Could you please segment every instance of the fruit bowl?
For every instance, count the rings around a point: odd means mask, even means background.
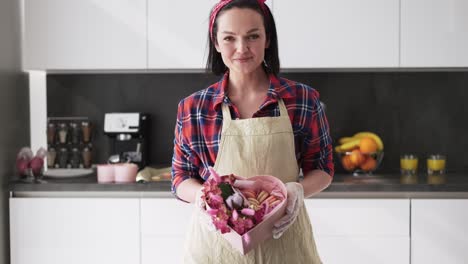
[[[366,153],[362,152],[358,149],[353,150],[345,152],[337,152],[338,158],[343,169],[349,172],[352,172],[355,176],[372,174],[376,170],[377,170],[381,163],[384,156],[384,151],[379,151],[370,153]]]
[[[384,150],[384,145],[380,137],[375,133],[368,131],[364,131],[355,134],[350,137],[343,137],[338,140],[339,145],[335,147],[335,151],[342,166],[347,172],[353,172],[353,176],[372,174],[379,166],[382,161],[384,155],[383,148]]]

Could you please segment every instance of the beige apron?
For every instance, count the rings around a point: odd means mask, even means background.
[[[292,128],[284,102],[279,99],[280,117],[264,117],[236,120],[232,120],[228,105],[222,104],[223,122],[220,146],[214,168],[220,175],[232,174],[248,177],[259,175],[273,175],[281,179],[284,183],[298,180],[298,165],[295,157],[294,136]],[[220,232],[207,230],[207,224],[200,220],[199,214],[204,213],[196,207],[189,227],[185,245],[184,262],[202,264],[217,263],[226,263],[230,264],[241,263],[303,263],[312,264],[321,263],[314,240],[311,225],[304,205],[296,221],[283,235],[280,239],[269,239],[244,256],[236,250],[221,236]]]

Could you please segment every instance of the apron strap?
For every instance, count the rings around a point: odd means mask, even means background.
[[[232,120],[230,110],[228,105],[224,103],[222,103],[222,108],[223,120],[226,121],[230,121]]]
[[[287,109],[284,102],[282,98],[279,98],[278,101],[279,108],[280,112],[280,116],[286,117],[290,117],[288,115]]]
[[[223,120],[222,133],[223,133],[227,130],[230,125],[232,119],[231,116],[231,115],[228,104],[222,103],[222,110]]]

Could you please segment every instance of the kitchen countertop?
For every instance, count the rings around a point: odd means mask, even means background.
[[[391,174],[376,175],[369,177],[365,176],[355,177],[350,175],[340,174],[336,174],[332,183],[329,187],[315,197],[320,198],[428,198],[468,198],[468,174],[447,174],[447,183],[438,185],[428,184],[425,176],[420,176],[417,184],[401,184],[399,175]],[[17,180],[10,182],[9,189],[12,196],[38,195],[41,193],[46,193],[46,195],[60,195],[72,193],[84,196],[91,194],[104,194],[108,193],[119,194],[125,193],[147,197],[173,197],[170,191],[170,181],[151,182],[143,183],[121,183],[101,184],[97,182],[95,174],[86,177],[62,179],[48,178],[44,178],[44,183],[33,183]]]

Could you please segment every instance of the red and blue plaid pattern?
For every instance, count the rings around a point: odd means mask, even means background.
[[[217,156],[220,140],[223,120],[221,106],[221,102],[229,105],[233,119],[239,118],[239,113],[235,105],[234,106],[224,92],[228,82],[228,73],[220,81],[203,90],[199,91],[180,101],[178,108],[177,120],[175,129],[174,150],[172,162],[172,191],[175,195],[177,186],[183,181],[190,178],[194,178],[204,181],[209,177],[208,167],[214,165]],[[253,117],[279,116],[278,98],[282,98],[286,105],[294,132],[296,155],[299,165],[305,176],[310,170],[321,169],[333,177],[334,171],[332,148],[332,142],[329,132],[328,122],[319,100],[319,94],[315,89],[300,83],[270,75],[270,86],[265,101]]]

